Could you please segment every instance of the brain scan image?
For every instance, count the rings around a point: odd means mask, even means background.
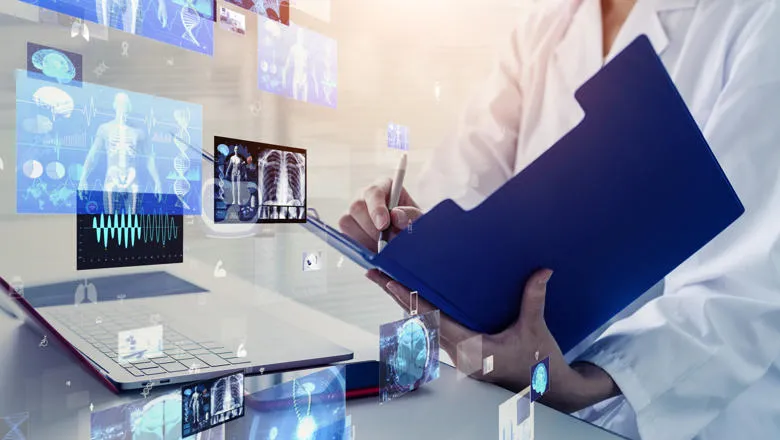
[[[549,356],[531,367],[531,401],[535,401],[541,397],[545,393],[549,390]]]
[[[181,424],[182,410],[182,401],[179,391],[155,398],[141,399],[135,402],[101,411],[96,411],[91,414],[91,440],[182,440]],[[225,431],[222,425],[186,438],[190,440],[225,440]]]
[[[27,68],[28,74],[36,78],[42,79],[60,84],[71,84],[79,88],[82,80],[82,55],[28,42],[27,47]]]
[[[439,377],[438,355],[439,351],[439,311],[434,311],[424,314],[380,326],[380,401],[385,402],[398,397],[417,388]]]
[[[214,158],[214,223],[267,223],[306,222],[306,150],[278,146],[229,138],[215,137]]]
[[[299,378],[254,393],[246,398],[247,417],[242,424],[229,425],[230,436],[239,439],[286,440],[345,440],[349,438],[346,426],[345,379],[343,366],[326,368]]]

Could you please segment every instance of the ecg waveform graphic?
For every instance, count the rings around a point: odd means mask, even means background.
[[[107,249],[110,241],[116,241],[117,246],[126,248],[135,247],[136,240],[145,243],[155,242],[165,246],[168,242],[178,239],[180,233],[173,216],[149,214],[145,215],[137,214],[101,214],[92,218],[92,228],[95,233],[96,241],[102,244]]]

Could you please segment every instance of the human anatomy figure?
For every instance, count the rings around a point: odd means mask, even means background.
[[[309,84],[308,72],[310,55],[308,49],[304,46],[305,42],[305,37],[303,28],[297,28],[296,41],[290,48],[282,74],[282,79],[283,87],[286,87],[289,69],[293,68],[292,85],[292,93],[295,100],[307,101]]]
[[[124,204],[125,213],[131,214],[136,212],[139,188],[137,177],[137,159],[139,148],[145,143],[145,132],[127,125],[127,118],[132,108],[129,96],[120,92],[115,95],[113,106],[115,113],[114,119],[99,126],[90,150],[87,155],[79,185],[79,193],[82,198],[88,189],[88,178],[95,166],[98,153],[104,150],[107,162],[105,179],[103,184],[104,202],[104,213],[111,214],[115,212],[117,203]],[[154,191],[159,202],[161,198],[161,184],[153,154],[149,154],[146,163],[147,169],[154,183]]]
[[[241,167],[244,163],[241,157],[238,153],[238,146],[234,146],[234,153],[228,161],[228,164],[225,170],[224,174],[230,176],[231,184],[232,204],[240,204]]]
[[[139,14],[139,8],[141,0],[95,0],[98,23],[101,24],[123,30],[130,33],[136,34]],[[167,25],[167,0],[157,0],[158,5],[157,10],[157,18],[164,29]]]
[[[200,423],[200,394],[197,390],[197,388],[194,388],[189,403],[190,407],[190,411],[192,415],[193,423],[197,424]]]

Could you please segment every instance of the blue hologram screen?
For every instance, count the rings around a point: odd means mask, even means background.
[[[145,133],[145,144],[139,148],[136,164],[139,193],[154,193],[154,186],[147,167],[148,154],[153,153],[163,195],[174,195],[189,187],[181,199],[187,204],[178,211],[168,214],[199,215],[201,211],[201,159],[198,151],[202,148],[202,106],[109,87],[85,83],[80,87],[69,85],[56,85],[44,80],[28,76],[28,72],[18,69],[16,78],[17,148],[17,213],[77,213],[76,196],[84,162],[100,125],[114,119],[113,103],[117,93],[125,93],[130,99],[132,110],[127,119],[127,124]],[[91,191],[102,191],[106,167],[106,154],[97,155],[96,165],[90,174],[87,189]],[[191,147],[182,149],[174,144],[173,136],[185,131]],[[44,168],[39,177],[31,168],[32,160]]]

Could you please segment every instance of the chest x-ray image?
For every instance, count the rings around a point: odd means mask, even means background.
[[[181,391],[182,427],[181,435],[185,437],[204,431],[244,415],[244,378],[243,373],[236,373],[231,375],[196,383],[183,387]]]
[[[267,223],[306,222],[306,150],[220,137],[215,137],[214,194],[214,223]]]
[[[213,0],[21,0],[27,3],[133,34],[145,36],[162,42],[213,56],[213,38],[214,4]]]

